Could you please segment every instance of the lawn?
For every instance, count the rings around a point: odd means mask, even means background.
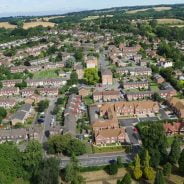
[[[125,148],[124,147],[120,145],[121,146],[117,146],[113,145],[114,146],[108,146],[104,147],[106,146],[103,147],[93,146],[92,149],[94,153],[101,153],[110,152],[125,151]]]
[[[57,69],[52,70],[54,69],[50,70],[47,70],[41,71],[34,73],[33,78],[34,79],[43,79],[50,78],[54,78],[58,77],[57,72],[56,74]]]

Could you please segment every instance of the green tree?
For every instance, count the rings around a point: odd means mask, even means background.
[[[34,176],[38,170],[39,166],[40,162],[41,164],[43,154],[42,147],[42,145],[37,141],[30,141],[27,145],[23,155],[23,163],[25,168],[30,174],[30,175],[34,177]]]
[[[121,167],[122,165],[122,157],[118,156],[117,159],[117,163],[118,167]]]
[[[83,52],[80,50],[76,50],[74,54],[74,56],[77,62],[78,61],[82,61],[84,56]]]
[[[154,184],[165,184],[165,181],[162,170],[158,169],[156,175],[154,182]]]
[[[72,156],[69,163],[67,165],[65,169],[65,175],[64,173],[65,177],[64,176],[65,180],[65,181],[71,184],[82,184],[84,183],[84,179],[80,174],[80,168],[79,163],[77,159],[73,154]]]
[[[47,109],[49,105],[49,101],[47,100],[41,100],[38,104],[37,108],[38,112],[44,112],[45,110],[46,109]]]
[[[114,161],[110,164],[109,165],[107,169],[108,169],[107,172],[108,170],[108,174],[113,175],[117,174],[118,170],[118,166],[116,161]]]
[[[78,76],[76,72],[74,71],[73,71],[70,76],[70,79],[67,84],[70,85],[77,84],[78,82]]]
[[[116,183],[119,184],[131,184],[132,183],[132,179],[130,174],[128,173],[126,174],[125,174],[123,178],[121,179],[123,180],[120,180]]]
[[[183,176],[184,174],[183,175],[184,171],[184,149],[183,149],[180,155],[179,161],[178,162],[179,166],[179,170],[182,174]]]
[[[135,163],[133,171],[133,175],[136,180],[139,180],[142,176],[142,172],[140,164],[140,159],[138,153],[135,157]]]
[[[181,151],[180,146],[180,140],[177,138],[175,138],[171,146],[171,150],[169,155],[169,159],[170,163],[175,164],[177,164],[180,156]]]
[[[172,171],[172,166],[168,161],[163,167],[163,172],[164,176],[170,176],[170,175]]]
[[[84,80],[85,80],[87,84],[92,85],[93,85],[99,82],[98,70],[95,68],[87,68],[89,69],[85,69],[84,74]]]
[[[0,107],[0,117],[5,118],[7,116],[7,112],[6,109],[5,109],[2,107]]]
[[[59,161],[57,159],[53,158],[49,158],[47,159],[42,161],[42,163],[40,165],[37,176],[36,177],[37,184],[58,184],[59,182]]]
[[[145,155],[144,166],[143,173],[144,171],[144,177],[149,180],[153,180],[154,176],[154,171],[152,167],[150,167],[150,158],[149,153],[146,149]]]

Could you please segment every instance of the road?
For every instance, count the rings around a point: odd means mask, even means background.
[[[43,131],[41,139],[42,144],[43,143],[47,141],[48,135],[47,133],[50,129],[51,124],[50,126],[50,124],[53,117],[53,115],[51,113],[53,110],[55,106],[55,103],[57,99],[52,100],[54,99],[50,100],[49,106],[45,113],[45,120],[43,126]]]
[[[132,161],[133,157],[133,155],[132,154],[120,153],[113,153],[109,154],[92,154],[80,156],[79,155],[78,159],[82,167],[86,167],[99,166],[107,165],[112,161],[117,160],[117,157],[121,157],[123,162],[126,163]],[[69,162],[69,158],[67,157],[61,159],[60,166],[61,168],[65,168],[68,162]]]
[[[129,139],[131,143],[131,144],[135,145],[139,145],[139,139],[140,141],[139,134],[138,133],[134,131],[133,127],[126,127],[126,131],[128,135]]]
[[[104,52],[100,53],[99,62],[99,66],[100,70],[108,68],[109,63],[105,56],[105,52],[103,51]]]

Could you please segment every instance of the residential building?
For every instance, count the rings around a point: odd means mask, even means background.
[[[113,78],[112,73],[110,69],[105,69],[101,71],[102,80],[102,84],[105,85],[112,85],[113,83]]]

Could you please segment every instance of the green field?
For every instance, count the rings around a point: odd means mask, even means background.
[[[54,78],[58,77],[57,72],[56,73],[57,69],[53,69],[51,70],[47,70],[41,71],[34,73],[33,78],[34,79],[41,79],[50,78]]]

